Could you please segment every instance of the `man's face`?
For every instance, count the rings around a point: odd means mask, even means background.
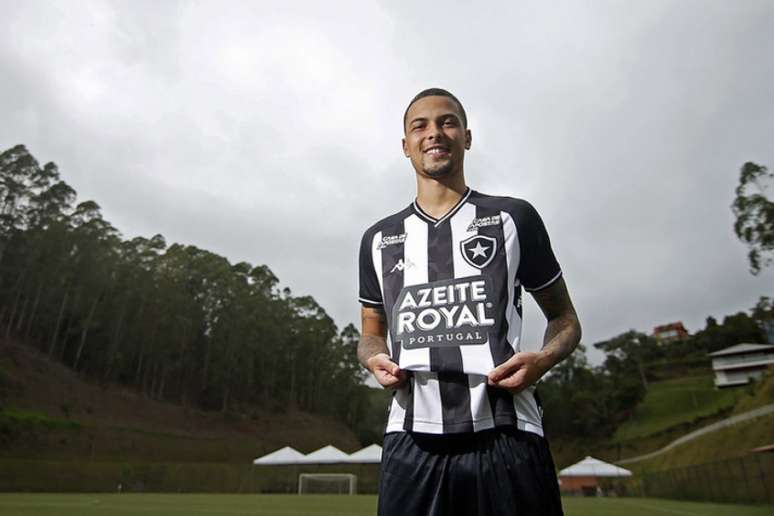
[[[429,96],[416,101],[409,109],[406,117],[405,136],[402,142],[405,155],[410,158],[413,166],[419,174],[433,178],[439,178],[455,174],[462,170],[465,150],[470,149],[471,137],[470,131],[464,128],[458,106],[452,99],[444,96]]]

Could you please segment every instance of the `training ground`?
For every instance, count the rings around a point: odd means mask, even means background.
[[[0,497],[0,516],[35,516],[39,515],[64,516],[99,516],[117,514],[124,516],[166,516],[170,515],[225,516],[229,515],[278,516],[375,516],[376,497],[372,495],[249,495],[195,494],[30,494],[3,493]],[[767,516],[772,515],[772,506],[727,505],[640,498],[564,498],[563,502],[566,516],[645,516],[659,515],[698,516]]]

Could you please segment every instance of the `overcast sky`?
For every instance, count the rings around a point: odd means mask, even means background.
[[[326,2],[0,1],[0,150],[22,142],[41,162],[54,161],[82,200],[93,198],[125,238],[162,233],[169,241],[196,245],[236,260],[268,265],[296,295],[313,295],[341,326],[358,321],[357,250],[363,230],[377,220],[406,206],[415,196],[414,172],[400,150],[401,118],[407,102],[419,90],[436,85],[453,91],[465,105],[474,139],[465,166],[469,186],[481,192],[525,198],[537,207],[547,226],[590,345],[632,328],[649,332],[654,325],[682,319],[691,332],[702,328],[707,315],[721,316],[752,307],[760,295],[774,295],[774,272],[749,275],[745,248],[733,235],[730,205],[742,163],[751,160],[774,168],[774,1],[405,2]],[[537,348],[545,326],[532,299],[526,303],[525,344]]]

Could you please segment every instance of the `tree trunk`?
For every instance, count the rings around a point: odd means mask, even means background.
[[[52,357],[57,344],[58,337],[65,308],[68,298],[69,294],[69,290],[66,290],[61,304],[57,320],[54,331],[52,335],[51,342],[49,348],[49,358]]]
[[[156,396],[157,399],[163,401],[164,397],[164,392],[166,380],[168,372],[168,368],[167,365],[163,365],[161,371],[161,376],[158,389],[158,392]]]
[[[205,342],[206,340],[205,349],[205,354],[201,382],[201,390],[203,391],[207,389],[208,383],[208,373],[210,357],[210,348],[211,344],[209,336],[205,336]]]
[[[19,277],[15,286],[16,294],[11,310],[8,323],[6,329],[5,337],[8,339],[14,322],[17,310],[20,297],[23,290],[23,282],[26,276],[27,270],[26,268]]]
[[[30,336],[33,323],[36,316],[43,285],[43,282],[41,281],[36,292],[35,298],[30,316],[27,322],[27,326],[24,335],[24,341],[28,340]]]
[[[106,381],[110,376],[115,355],[119,345],[120,339],[120,335],[123,322],[125,316],[125,312],[128,299],[124,298],[119,314],[118,322],[117,322],[115,330],[112,337],[107,359],[104,377]]]
[[[151,380],[150,387],[148,391],[148,397],[153,398],[155,393],[157,382],[158,376],[157,371],[158,373],[158,363],[154,362],[151,368],[150,374]]]
[[[221,412],[224,414],[226,413],[228,406],[230,390],[230,388],[228,384],[226,384],[224,390]]]
[[[6,340],[10,338],[12,328],[16,319],[16,315],[21,295],[21,289],[19,289],[13,303],[8,323],[6,329],[5,336]]]
[[[142,383],[141,380],[141,373],[143,364],[144,350],[144,340],[141,340],[139,353],[138,362],[135,375],[135,384],[140,387]]]
[[[15,325],[16,327],[16,333],[18,334],[20,333],[27,315],[27,308],[29,304],[30,298],[26,295],[19,316]]]
[[[99,303],[101,294],[98,294],[95,298],[93,302],[86,320],[82,328],[79,346],[77,351],[73,366],[73,370],[77,371],[79,363],[86,340],[88,333],[89,327],[93,319],[94,314]]]

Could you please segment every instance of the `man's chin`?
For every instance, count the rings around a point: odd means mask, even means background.
[[[423,171],[426,176],[437,179],[445,177],[451,175],[453,168],[450,164],[441,167],[431,168],[430,169],[426,168]]]

